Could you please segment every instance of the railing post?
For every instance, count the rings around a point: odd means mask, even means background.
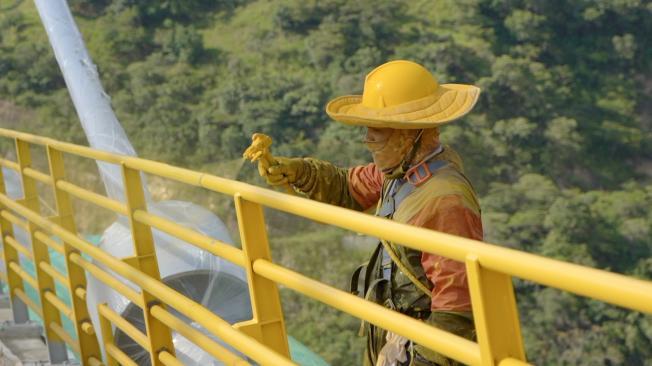
[[[253,270],[253,263],[259,259],[271,260],[265,222],[262,207],[258,204],[244,199],[237,192],[234,197],[242,247],[244,255],[253,315],[253,319],[235,324],[234,327],[256,339],[285,357],[290,357],[289,349],[280,298],[277,286],[274,282],[256,274]]]
[[[526,361],[514,291],[511,277],[512,276],[483,268],[477,256],[469,253],[466,260],[466,267],[477,337],[481,353],[482,365],[486,366],[499,364],[502,359],[509,358]]]
[[[46,298],[46,293],[50,292],[56,296],[56,292],[54,280],[51,276],[42,269],[39,264],[43,262],[50,264],[50,259],[47,245],[39,241],[35,236],[36,226],[30,221],[28,221],[28,228],[31,244],[38,287],[37,291],[39,295],[43,319],[43,325],[45,332],[50,359],[50,363],[62,363],[68,359],[65,341],[58,336],[52,329],[52,325],[61,327],[61,318],[59,310]],[[24,174],[23,170],[31,166],[31,158],[30,147],[28,143],[19,139],[15,139],[18,163],[19,165],[24,197],[22,204],[28,209],[40,215],[39,199],[37,190],[36,183],[33,179]]]
[[[106,366],[119,366],[117,361],[108,351],[106,353],[107,345],[115,345],[113,331],[111,322],[105,317],[103,313],[99,311],[99,303],[98,307],[94,310],[98,312],[99,317],[104,349],[105,349],[106,359]]]
[[[134,247],[135,256],[124,261],[134,266],[154,279],[160,280],[160,276],[151,227],[134,220],[134,211],[139,210],[146,211],[147,207],[140,171],[129,168],[123,163],[122,167],[126,200]],[[162,365],[157,354],[164,350],[174,355],[175,351],[172,341],[170,329],[164,324],[151,315],[150,308],[155,305],[166,306],[147,291],[141,289],[144,307],[143,312],[150,349],[151,362],[152,366]]]
[[[15,289],[23,289],[23,279],[13,271],[9,269],[9,263],[14,262],[20,264],[19,255],[15,248],[5,242],[5,237],[14,237],[13,228],[12,223],[0,216],[0,236],[2,237],[5,268],[8,290],[10,298],[13,317],[15,323],[26,323],[29,319],[27,305],[15,295]],[[2,168],[0,168],[0,194],[7,195]],[[5,207],[0,205],[0,209],[5,209]]]
[[[72,321],[76,330],[80,352],[80,361],[85,364],[90,356],[101,360],[101,355],[95,332],[94,332],[86,304],[85,299],[80,298],[76,293],[78,289],[86,290],[86,278],[84,270],[70,260],[71,253],[81,253],[68,243],[63,241],[64,255],[67,271],[67,284],[71,299],[72,307]],[[55,201],[58,224],[73,234],[77,234],[77,230],[75,225],[73,209],[69,195],[65,192],[57,188],[57,182],[61,180],[65,179],[65,174],[63,154],[51,146],[46,146],[50,173],[52,180],[52,187]]]

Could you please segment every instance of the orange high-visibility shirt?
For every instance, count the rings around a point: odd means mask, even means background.
[[[477,240],[482,240],[483,232],[479,205],[472,187],[456,167],[451,164],[436,171],[430,179],[407,196],[397,208],[393,216],[393,220],[400,222]],[[463,263],[431,253],[422,252],[421,264],[427,277],[433,284],[431,303],[431,310],[471,312],[471,306],[465,267]],[[349,192],[364,211],[376,205],[381,196],[384,176],[374,163],[364,166],[360,166],[349,169],[348,176]]]

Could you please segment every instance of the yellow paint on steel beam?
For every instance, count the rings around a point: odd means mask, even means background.
[[[146,211],[146,201],[140,172],[126,167],[123,163],[122,169],[127,207],[133,242],[136,261],[133,266],[155,280],[160,282],[160,276],[151,227],[135,220],[134,213],[138,210]],[[150,310],[151,306],[158,304],[164,304],[164,302],[143,288],[141,293],[142,303],[146,306],[142,307],[148,343],[146,349],[150,352],[151,366],[158,366],[163,365],[157,357],[158,351],[167,350],[174,355],[174,346],[172,342],[171,331],[166,325],[151,315]]]
[[[90,317],[85,300],[72,295],[76,289],[85,289],[87,284],[84,270],[78,265],[70,260],[70,256],[80,252],[64,240],[62,244],[57,243],[46,235],[36,231],[35,237],[48,246],[58,251],[63,255],[67,270],[67,275],[64,284],[71,295],[71,312],[70,317],[75,329],[79,343],[80,357],[83,361],[91,357],[101,358],[101,353],[98,341],[95,335],[84,331],[84,324],[89,322]],[[51,179],[50,184],[54,197],[57,221],[49,220],[72,234],[77,234],[72,203],[68,193],[57,187],[57,183],[61,182],[65,177],[64,157],[61,152],[50,146],[46,146],[46,151]]]
[[[252,289],[255,318],[247,324],[240,324],[243,330],[265,341],[265,332],[274,333],[279,326],[284,329],[282,317],[275,317],[276,300],[264,304],[257,300],[272,287],[265,284],[266,278],[282,284],[364,319],[370,317],[390,327],[410,321],[381,307],[331,291],[329,287],[271,263],[261,205],[324,223],[375,236],[419,250],[434,253],[460,261],[468,261],[472,295],[480,345],[469,342],[472,346],[464,347],[445,335],[431,345],[438,347],[447,342],[452,353],[470,351],[472,356],[457,355],[473,364],[480,364],[480,354],[485,364],[518,365],[525,364],[511,280],[513,276],[652,314],[652,283],[604,271],[584,267],[446,234],[406,225],[297,197],[293,197],[246,184],[139,158],[127,157],[0,128],[0,136],[13,138],[17,141],[18,163],[0,160],[0,164],[16,168],[28,184],[25,199],[13,202],[5,194],[3,182],[0,188],[0,209],[8,208],[29,220],[28,230],[41,250],[51,243],[39,235],[35,235],[34,224],[61,238],[74,250],[81,250],[120,275],[140,286],[154,297],[163,300],[258,362],[280,365],[292,362],[245,335],[236,331],[220,318],[161,283],[157,276],[151,276],[149,265],[156,252],[147,253],[147,241],[133,260],[135,268],[115,259],[76,236],[76,231],[67,229],[62,219],[73,216],[60,214],[49,221],[38,214],[34,183],[48,181],[48,176],[31,168],[27,142],[42,145],[60,154],[64,152],[87,158],[122,164],[124,171],[131,171],[132,179],[125,177],[127,189],[138,187],[128,207],[118,202],[63,181],[63,174],[57,179],[51,168],[53,186],[59,190],[113,211],[126,213],[132,222],[132,228],[141,225],[151,235],[150,225],[191,242],[201,248],[236,262],[241,260],[247,269]],[[234,196],[240,205],[238,215],[245,251],[214,249],[205,239],[146,212],[140,181],[140,171]],[[18,252],[12,244],[4,246],[5,263],[15,268],[18,264]],[[2,237],[13,237],[10,219],[0,214]],[[21,287],[23,279],[13,271],[8,271],[8,281]],[[76,286],[74,298],[84,303],[85,287]],[[18,298],[26,297],[20,288],[10,286]],[[153,361],[163,363],[159,352],[152,355]],[[245,245],[247,240],[258,243],[261,238],[262,245]],[[50,267],[38,265],[37,270],[43,273]],[[117,350],[110,339],[106,347]],[[74,256],[65,255],[71,263]],[[37,274],[38,286],[43,286]],[[40,253],[33,257],[39,262]],[[269,323],[260,319],[269,318]]]
[[[45,262],[39,262],[39,267],[54,279],[58,282],[64,286],[67,286],[67,282],[68,282],[67,276],[66,276],[62,274],[52,266],[49,264]]]
[[[72,262],[84,269],[90,274],[110,287],[120,294],[124,296],[142,309],[144,305],[143,304],[141,294],[117,279],[108,272],[103,270],[99,267],[83,258],[77,253],[71,253],[70,258]],[[86,297],[86,291],[83,289],[83,296]],[[81,291],[81,288],[77,289]]]
[[[41,183],[46,184],[51,184],[52,180],[50,176],[35,169],[27,167],[29,168],[23,168],[23,174]]]
[[[391,310],[380,305],[370,302],[344,291],[332,287],[304,276],[267,260],[259,259],[253,264],[253,269],[257,274],[294,290],[302,294],[320,301],[328,305],[412,340],[427,347],[470,365],[480,365],[480,349],[476,343],[453,334],[437,329],[418,320]]]
[[[81,327],[83,331],[83,332],[89,335],[95,335],[95,331],[93,326],[91,322],[90,324],[90,321],[83,321]]]
[[[61,315],[65,316],[70,319],[73,319],[73,314],[72,309],[65,304],[62,300],[58,298],[56,294],[51,291],[45,291],[43,296],[46,301],[55,306]]]
[[[43,317],[42,312],[38,304],[29,298],[22,289],[18,288],[14,288],[14,292],[17,297],[41,318]]]
[[[104,366],[104,364],[98,359],[94,357],[90,357],[86,360],[88,360],[88,365],[91,366]]]
[[[523,361],[512,358],[505,358],[498,363],[498,366],[529,366],[532,365],[528,363]]]
[[[29,321],[27,309],[27,305],[21,306],[19,301],[25,302],[16,294],[14,289],[23,289],[23,281],[20,276],[9,269],[9,263],[13,262],[20,263],[19,252],[12,246],[7,244],[6,238],[15,236],[12,223],[6,215],[0,215],[0,235],[3,239],[3,257],[6,276],[5,280],[9,290],[10,303],[12,304],[12,312],[15,322],[24,322]],[[0,168],[0,195],[5,195],[6,191],[3,170]],[[7,206],[0,204],[0,209],[2,213],[10,213],[3,208]],[[10,214],[10,218],[15,216]]]
[[[103,305],[106,306],[106,303],[102,304],[98,304],[98,307],[94,310],[98,312],[100,323],[100,328],[102,336],[103,343],[103,347],[106,353],[107,366],[118,366],[118,361],[108,349],[115,344],[113,329],[112,325],[107,318],[102,315],[99,311],[99,306]]]
[[[79,354],[80,352],[79,346],[76,340],[71,337],[60,324],[55,322],[49,323],[49,328],[75,352]]]
[[[56,184],[56,188],[77,198],[96,205],[119,214],[127,215],[127,210],[126,206],[118,201],[111,199],[68,182],[59,179]]]
[[[6,159],[0,158],[0,166],[2,166],[11,169],[15,171],[19,171],[20,169],[18,163],[11,161]]]
[[[117,313],[104,304],[98,304],[98,313],[122,331],[147,351],[150,351],[150,343],[147,336],[139,330],[133,325],[128,321],[122,317]]]
[[[255,273],[252,266],[255,261],[260,259],[271,260],[265,222],[262,207],[255,203],[244,200],[237,193],[234,198],[241,241],[245,259],[245,263],[253,316],[253,319],[235,324],[235,328],[244,332],[279,353],[289,358],[289,349],[280,299],[276,283]]]
[[[482,364],[486,366],[492,366],[502,359],[511,358],[526,361],[518,314],[511,276],[482,268],[477,256],[469,255],[466,261],[466,267],[478,342],[480,346],[482,358]]]
[[[160,298],[164,298],[168,304],[209,331],[258,363],[268,363],[276,366],[291,365],[296,364],[252,338],[232,328],[230,324],[199,304],[175,291],[160,281],[152,278],[146,274],[113,257],[87,241],[69,232],[35,213],[31,212],[4,195],[0,194],[0,204],[6,205],[43,229],[69,243],[76,248],[131,282]]]
[[[238,366],[249,365],[249,363],[196,329],[190,326],[184,321],[173,315],[168,311],[156,305],[151,308],[152,315],[164,323],[172,329],[174,329],[180,334],[190,341],[197,345],[212,356],[228,365]]]
[[[74,293],[80,300],[85,301],[86,301],[87,292],[86,289],[79,287],[75,289]]]
[[[60,334],[55,331],[51,324],[55,324],[61,327],[61,315],[59,310],[52,302],[48,301],[46,296],[48,292],[55,288],[54,279],[50,276],[37,265],[35,265],[36,279],[37,285],[36,289],[39,297],[41,308],[45,334],[47,340],[50,359],[50,363],[60,363],[67,360],[67,354],[61,342],[67,341]],[[39,198],[35,180],[25,174],[25,169],[31,168],[32,164],[31,150],[29,143],[16,137],[15,142],[17,161],[20,168],[19,172],[21,177],[23,196],[23,207],[33,213],[40,214],[40,209]],[[48,247],[37,239],[34,235],[37,228],[34,223],[28,222],[28,232],[30,239],[32,256],[35,264],[42,262],[50,263]]]
[[[37,230],[34,234],[35,237],[50,248],[63,255],[65,255],[64,247],[63,244],[61,244],[57,242],[42,232]]]
[[[175,237],[186,241],[219,257],[224,258],[241,267],[245,265],[244,258],[242,250],[236,248],[230,245],[215,239],[199,233],[193,230],[161,217],[138,209],[134,214],[134,219],[139,222],[158,229]]]
[[[25,282],[35,289],[38,289],[38,281],[24,270],[21,267],[17,262],[11,261],[12,262],[8,262],[8,266],[11,271],[19,276]]]
[[[6,210],[2,210],[0,213],[1,216],[13,224],[14,224],[25,230],[28,230],[28,224],[25,220],[14,215],[10,212]]]
[[[166,366],[183,366],[184,364],[180,362],[177,358],[170,353],[166,351],[160,351],[158,355],[159,360]]]
[[[116,360],[120,365],[127,366],[138,366],[136,362],[135,362],[127,355],[123,352],[116,346],[113,344],[105,344],[105,348],[106,352]],[[160,362],[157,357],[157,363],[161,363]]]
[[[4,238],[4,242],[10,246],[14,248],[13,249],[21,254],[31,261],[33,261],[33,255],[30,250],[12,237],[10,236],[5,236]]]

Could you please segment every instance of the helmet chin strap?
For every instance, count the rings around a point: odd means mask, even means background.
[[[389,179],[396,179],[403,178],[410,167],[410,165],[416,154],[416,153],[421,145],[421,138],[425,130],[421,129],[417,134],[413,141],[412,146],[410,150],[403,158],[398,166],[393,169],[390,173],[386,173],[385,177]]]

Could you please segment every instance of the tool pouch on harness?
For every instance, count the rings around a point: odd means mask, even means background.
[[[391,285],[389,279],[383,277],[382,258],[382,245],[379,243],[370,258],[368,262],[360,266],[355,270],[351,279],[350,286],[351,293],[373,302],[394,310],[396,309],[391,299]],[[367,344],[366,348],[368,353],[364,358],[374,360],[376,359],[386,335],[386,331],[363,320],[360,327],[359,336],[366,336]]]

